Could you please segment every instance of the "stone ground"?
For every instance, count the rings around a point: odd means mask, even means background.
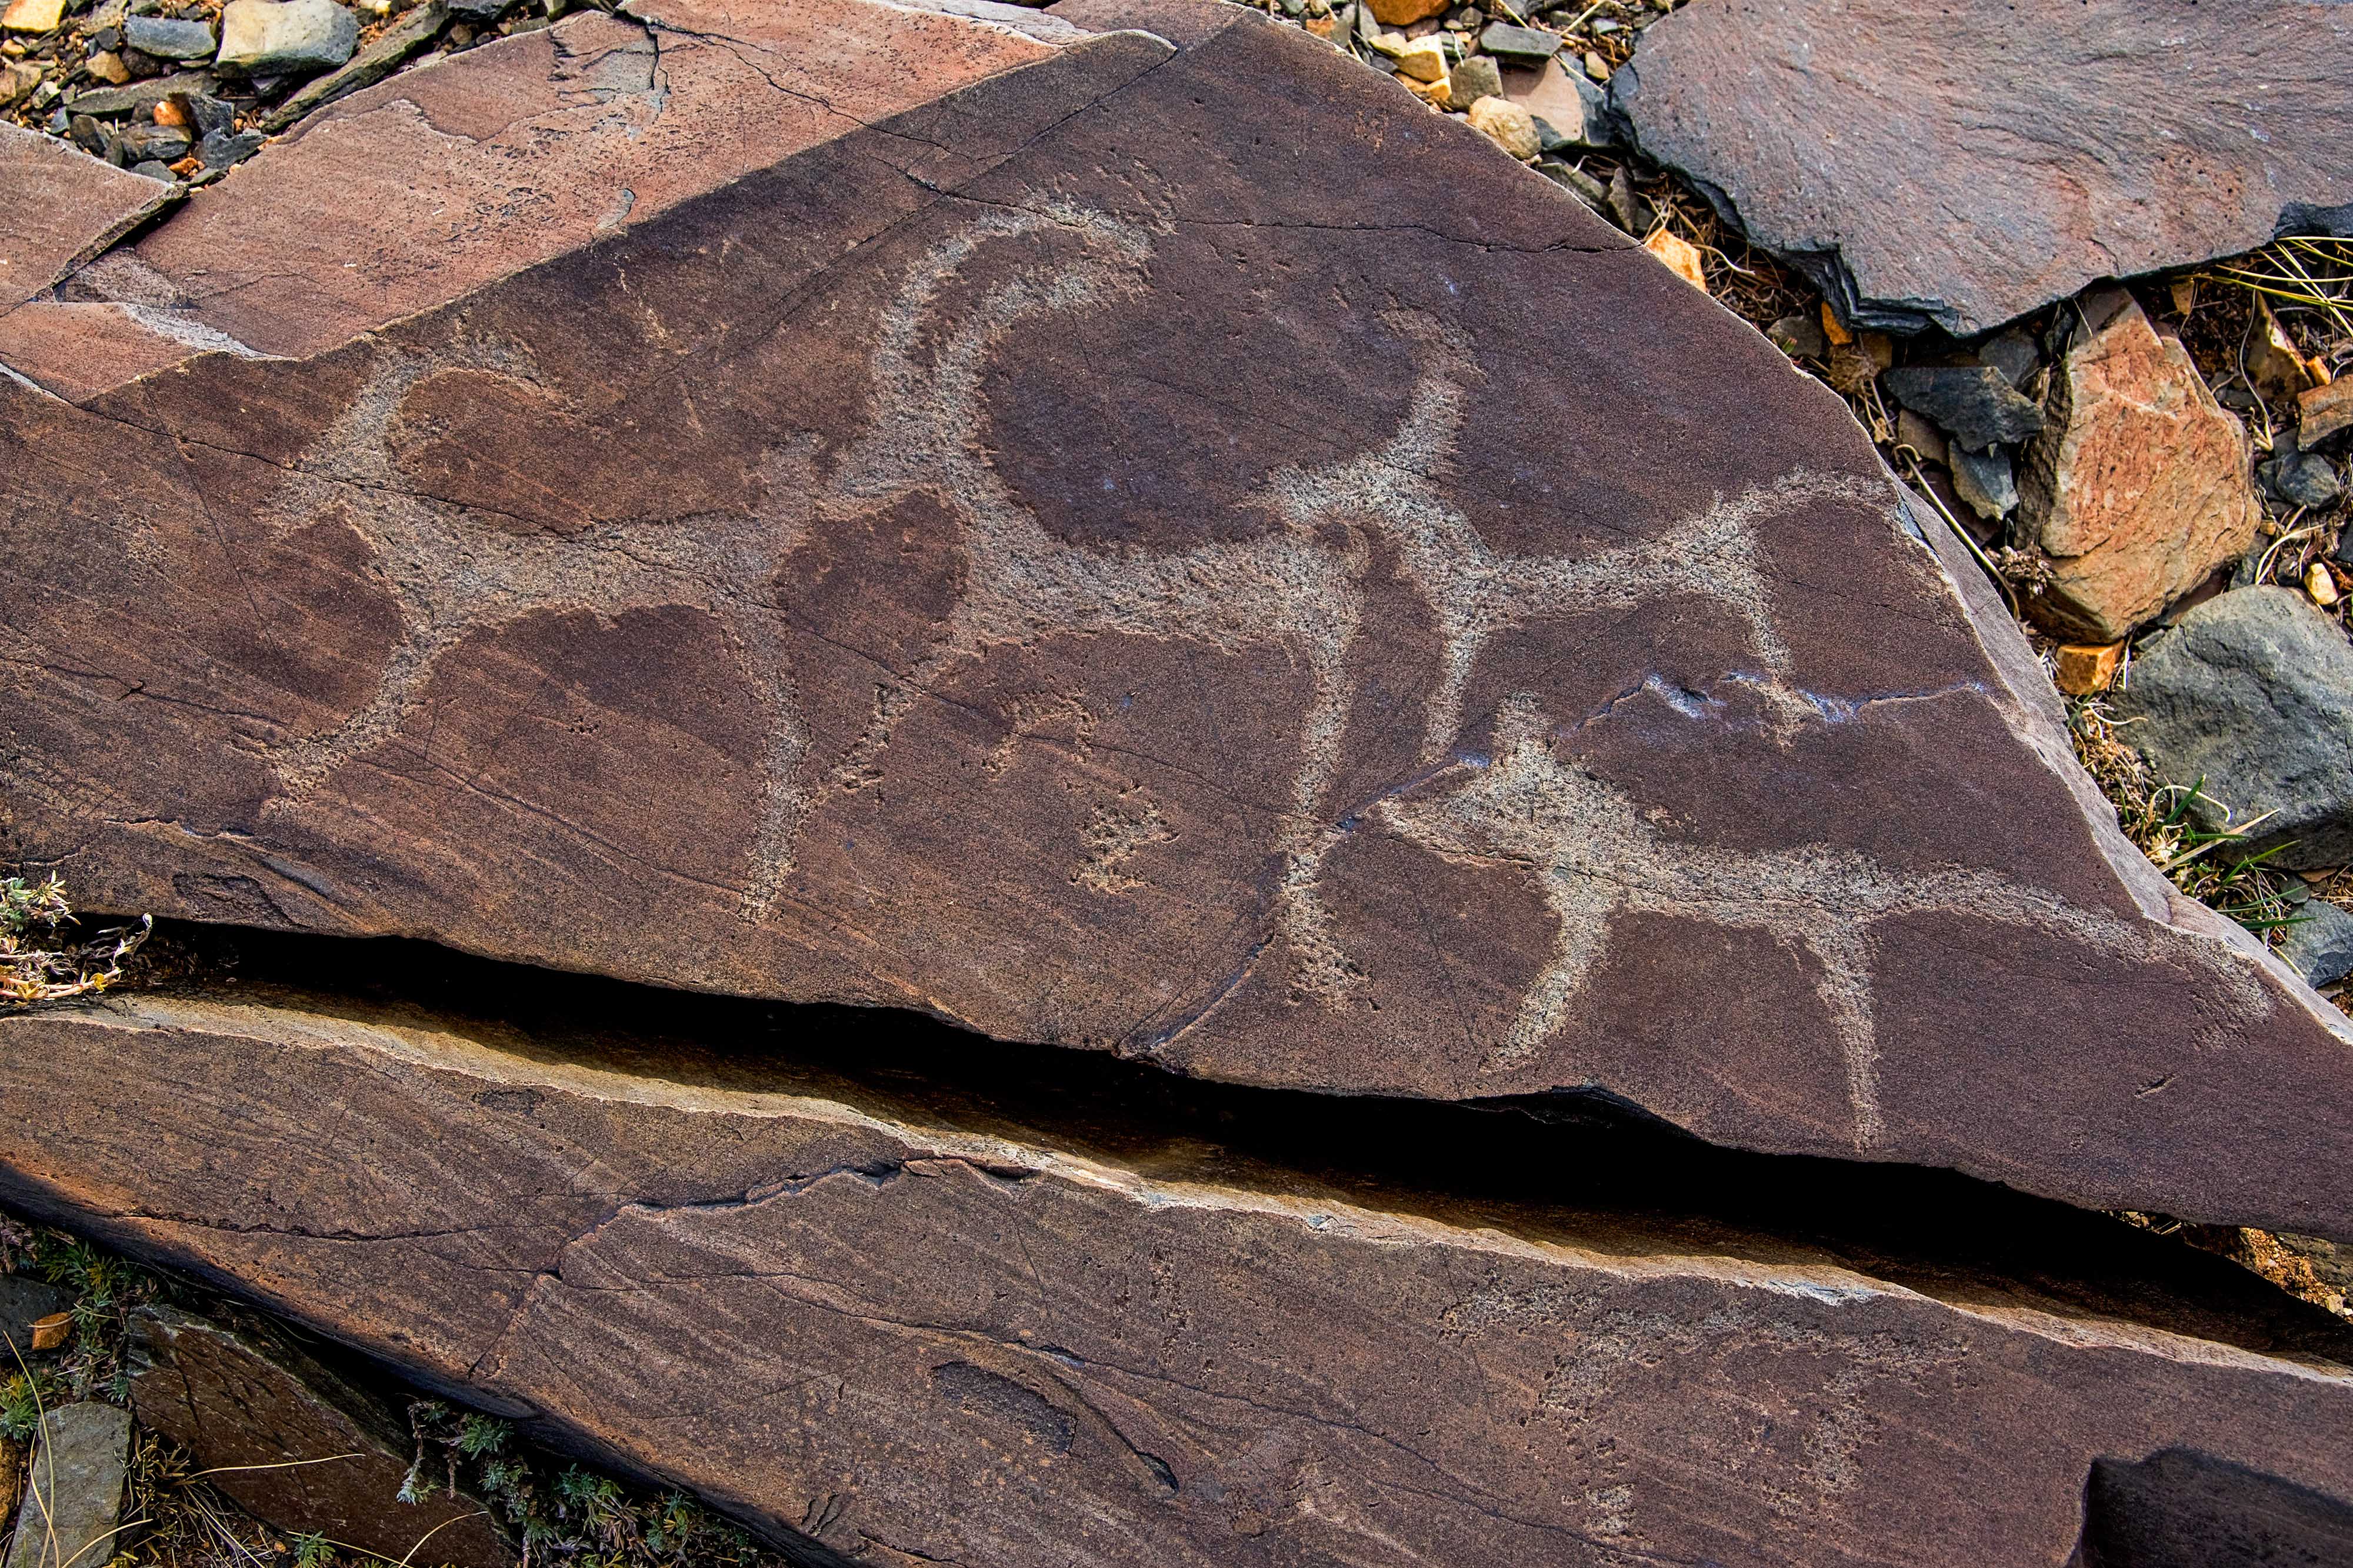
[[[1800,273],[1757,249],[1688,182],[1628,151],[1592,92],[1633,58],[1641,32],[1674,6],[1618,0],[1523,11],[1397,0],[1275,0],[1264,8],[1377,69],[1576,194],[1840,393],[1896,472],[1933,499],[2001,587],[2069,703],[2073,740],[2131,837],[2179,888],[2250,927],[2347,1012],[2353,1012],[2353,869],[2341,855],[2232,858],[2233,841],[2254,843],[2263,824],[2229,805],[2254,784],[2212,773],[2183,777],[2137,747],[2134,673],[2186,617],[2271,586],[2343,641],[2353,578],[2342,435],[2353,405],[2327,395],[2337,374],[2353,374],[2353,241],[2288,237],[2252,255],[2131,280],[2128,300],[2095,289],[1971,341],[1848,331]],[[572,0],[440,0],[362,8],[347,37],[329,37],[306,68],[247,74],[216,68],[213,53],[230,21],[216,2],[14,0],[0,18],[0,113],[161,181],[191,202],[309,110],[397,69],[561,18]],[[2125,565],[2145,606],[2087,604],[2075,557],[2056,544],[2047,491],[2073,457],[2012,408],[2092,408],[2135,387],[2095,385],[2094,356],[2111,331],[2136,332],[2151,329],[2132,374],[2160,378],[2182,361],[2244,436],[2147,452],[2149,464],[2190,460],[2189,507],[2243,495],[2252,539],[2163,531]],[[0,1479],[19,1475],[41,1401],[131,1398],[123,1326],[138,1303],[191,1294],[79,1244],[0,1219],[0,1272],[38,1273],[69,1288],[73,1328],[64,1346],[34,1351],[0,1395]],[[505,1493],[520,1528],[616,1562],[753,1562],[757,1553],[663,1502],[542,1458],[518,1458]],[[336,1547],[256,1522],[198,1477],[185,1455],[148,1433],[134,1453],[133,1505],[154,1519],[128,1555],[154,1563],[324,1563]],[[2331,1244],[2137,1215],[2126,1218],[2221,1254],[2306,1300],[2345,1315],[2353,1268]],[[423,1405],[414,1416],[417,1459],[478,1480],[490,1439]],[[53,989],[121,955],[121,939],[62,966],[11,964],[11,980]],[[2283,710],[2306,728],[2347,715],[2302,706]],[[2278,724],[2275,704],[2217,724]],[[2263,733],[2241,751],[2293,747],[2298,737]]]

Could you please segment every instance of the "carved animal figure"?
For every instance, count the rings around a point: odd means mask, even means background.
[[[1872,972],[1880,922],[1916,913],[1959,913],[2050,931],[2116,958],[2144,958],[2158,942],[2200,968],[2200,984],[2232,987],[2238,1005],[2265,1006],[2262,989],[2207,943],[2073,905],[2051,891],[1965,866],[1897,872],[1858,852],[1817,843],[1768,851],[1728,849],[1667,837],[1632,797],[1556,752],[1546,722],[1531,697],[1520,695],[1499,714],[1493,757],[1461,760],[1445,771],[1460,779],[1452,790],[1382,801],[1367,816],[1412,842],[1455,859],[1514,867],[1535,874],[1557,925],[1551,955],[1530,988],[1510,1035],[1488,1054],[1490,1070],[1525,1064],[1566,1023],[1620,912],[1662,912],[1766,933],[1810,951],[1820,966],[1815,986],[1844,1061],[1855,1148],[1867,1151],[1884,1131],[1878,1096]]]
[[[404,398],[428,375],[453,370],[486,371],[530,385],[536,380],[526,357],[494,344],[469,344],[435,355],[385,348],[354,401],[299,459],[259,515],[275,537],[337,518],[366,541],[398,615],[400,635],[372,700],[333,728],[272,749],[269,757],[286,797],[301,800],[336,771],[396,735],[421,701],[440,660],[465,638],[542,612],[584,611],[609,619],[631,611],[688,604],[718,616],[765,721],[761,804],[740,910],[750,919],[765,914],[781,891],[808,796],[798,776],[806,742],[772,584],[786,558],[806,538],[809,444],[776,447],[762,462],[763,509],[750,521],[731,513],[599,523],[568,534],[519,531],[465,505],[422,494],[395,463]]]
[[[1465,688],[1481,653],[1494,635],[1533,622],[1620,611],[1677,595],[1713,601],[1746,626],[1757,669],[1732,673],[1757,687],[1782,737],[1818,713],[1792,681],[1756,534],[1760,522],[1824,500],[1888,500],[1883,489],[1803,473],[1718,504],[1666,532],[1573,558],[1497,552],[1446,496],[1443,484],[1478,372],[1463,335],[1419,312],[1392,310],[1379,319],[1414,346],[1420,367],[1405,417],[1381,446],[1335,464],[1283,468],[1249,501],[1281,525],[1261,538],[1176,550],[1077,544],[1052,535],[1014,496],[987,458],[981,384],[999,346],[1025,323],[1139,294],[1154,240],[1145,226],[1087,209],[1060,205],[1041,210],[990,209],[916,262],[881,321],[872,374],[875,413],[869,429],[845,450],[817,508],[821,519],[849,517],[920,494],[958,520],[964,561],[960,600],[937,640],[911,670],[879,686],[871,721],[834,774],[845,789],[872,782],[903,714],[957,665],[1049,637],[1117,634],[1195,639],[1224,652],[1272,644],[1306,661],[1314,683],[1282,837],[1275,918],[1301,991],[1335,1002],[1361,977],[1335,938],[1317,885],[1324,857],[1345,833],[1324,795],[1350,717],[1347,658],[1361,621],[1373,536],[1388,543],[1398,572],[1430,606],[1440,627],[1440,684],[1424,717],[1423,762],[1442,757],[1460,731]],[[950,310],[940,300],[981,246],[1052,232],[1080,242],[1081,259],[1026,269]]]

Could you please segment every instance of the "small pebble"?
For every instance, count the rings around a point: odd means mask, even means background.
[[[135,16],[127,17],[122,26],[123,42],[129,47],[163,60],[194,60],[207,58],[215,52],[215,40],[210,26],[201,21],[181,21],[152,16]]]
[[[1588,51],[1584,56],[1583,64],[1587,76],[1598,82],[1607,82],[1610,73],[1609,63],[1598,52]]]
[[[1447,104],[1449,110],[1468,110],[1482,98],[1503,96],[1503,85],[1500,71],[1494,60],[1482,55],[1461,59],[1450,72],[1451,89]]]
[[[2328,566],[2323,562],[2314,561],[2306,573],[2305,585],[2307,593],[2316,604],[2325,608],[2334,605],[2340,596]]]
[[[1793,358],[1821,358],[1826,351],[1827,341],[1820,321],[1810,314],[1799,313],[1777,319],[1767,329],[1767,336],[1785,353]],[[1941,453],[1942,441],[1940,437],[1936,445]]]
[[[1533,163],[1539,153],[1539,141],[1533,117],[1525,108],[1499,96],[1484,96],[1471,104],[1468,116],[1470,124],[1523,163]]]

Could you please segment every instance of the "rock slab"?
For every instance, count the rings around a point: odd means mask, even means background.
[[[2353,739],[2344,717],[2353,707],[2353,649],[2341,627],[2295,590],[2266,584],[2228,592],[2189,611],[2175,626],[2147,643],[2135,659],[2129,688],[2113,704],[2131,722],[2124,732],[2162,780],[2198,787],[2208,798],[2192,804],[2200,824],[2211,830],[2244,827],[2243,854],[2272,852],[2270,863],[2288,869],[2337,866],[2353,858]]]
[[[0,122],[0,186],[8,195],[0,205],[0,320],[14,307],[50,286],[153,214],[172,196],[171,186],[114,167],[58,139]]]
[[[174,1308],[149,1305],[133,1313],[129,1331],[140,1360],[132,1373],[132,1402],[140,1422],[185,1446],[214,1485],[253,1517],[296,1534],[320,1534],[394,1563],[421,1559],[469,1568],[504,1568],[518,1559],[477,1500],[432,1488],[414,1504],[399,1500],[411,1461],[406,1428],[396,1413],[262,1326],[225,1324]]]
[[[123,1510],[130,1495],[132,1425],[131,1415],[114,1406],[86,1401],[51,1409],[43,1416],[26,1471],[26,1489],[5,1561],[6,1568],[80,1568],[90,1563],[105,1563],[131,1543],[124,1534]]]
[[[1612,102],[1650,155],[1692,174],[1762,245],[1798,263],[1855,324],[1906,331],[1932,324],[1968,337],[2078,291],[2086,284],[2250,251],[2281,233],[2353,233],[2353,9],[2328,0],[2254,0],[2223,8],[2192,0],[2111,0],[2026,5],[1983,0],[1926,7],[1857,0],[1714,0],[1683,7],[1645,30],[1633,60],[1611,78]]]
[[[2353,1382],[2345,1328],[2215,1259],[2091,1216],[2070,1216],[2021,1274],[1948,1258],[1894,1268],[1861,1253],[1701,1223],[1494,1202],[1266,1167],[1245,1153],[1078,1107],[1056,1136],[1003,1094],[959,1110],[794,1066],[744,1040],[565,1034],[271,994],[259,1004],[124,995],[104,1011],[0,1019],[0,1099],[69,1092],[86,1108],[76,1127],[0,1118],[0,1193],[152,1255],[263,1288],[275,1306],[499,1410],[703,1493],[816,1561],[1242,1567],[1431,1563],[2056,1563],[2105,1526],[2084,1511],[2098,1465],[2184,1448],[2210,1458],[2204,1504],[2246,1510],[2281,1495],[2353,1498]],[[2093,1255],[2181,1269],[2225,1293],[2207,1309],[2155,1274],[2103,1287],[2072,1274]],[[1474,1173],[1502,1134],[1448,1147]],[[2054,1222],[2047,1215],[1988,1227],[2013,1238]]]
[[[2211,913],[2173,900],[2072,763],[2044,676],[1969,563],[1896,493],[1841,402],[1574,200],[1306,37],[1230,11],[1184,49],[1132,30],[1049,43],[976,20],[855,5],[659,12],[659,117],[644,28],[590,16],[353,95],[39,313],[0,318],[0,357],[47,389],[0,383],[0,522],[17,566],[0,582],[0,750],[15,854],[69,865],[83,905],[344,934],[417,934],[482,953],[689,988],[919,1008],[992,1036],[1098,1048],[1229,1081],[1452,1099],[1599,1090],[1744,1147],[1947,1164],[2084,1203],[2353,1237],[2353,1126],[2341,1017]],[[933,73],[848,75],[814,105],[795,75],[745,110],[688,91],[897,42]],[[507,200],[518,161],[568,175],[544,203]]]
[[[2056,634],[2085,641],[2108,642],[2126,637],[2252,546],[2263,513],[2249,478],[2250,445],[2244,425],[2217,404],[2183,345],[2158,335],[2137,302],[2116,289],[2084,303],[2090,334],[2073,345],[2052,376],[2047,423],[2023,453],[2017,480],[2021,534],[2052,566],[2047,586],[2026,601],[2029,615]]]

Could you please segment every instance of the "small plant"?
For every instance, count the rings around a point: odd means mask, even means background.
[[[742,1531],[714,1516],[681,1492],[647,1493],[575,1465],[556,1466],[531,1452],[508,1422],[422,1399],[408,1406],[417,1455],[398,1495],[413,1502],[435,1491],[471,1492],[521,1541],[527,1563],[560,1558],[612,1568],[755,1568],[776,1561]]]
[[[0,1005],[22,1008],[64,1001],[102,991],[122,979],[122,965],[143,943],[152,931],[152,918],[142,917],[136,925],[105,929],[79,943],[64,940],[77,923],[60,879],[53,874],[45,883],[30,883],[14,877],[0,880]]]

